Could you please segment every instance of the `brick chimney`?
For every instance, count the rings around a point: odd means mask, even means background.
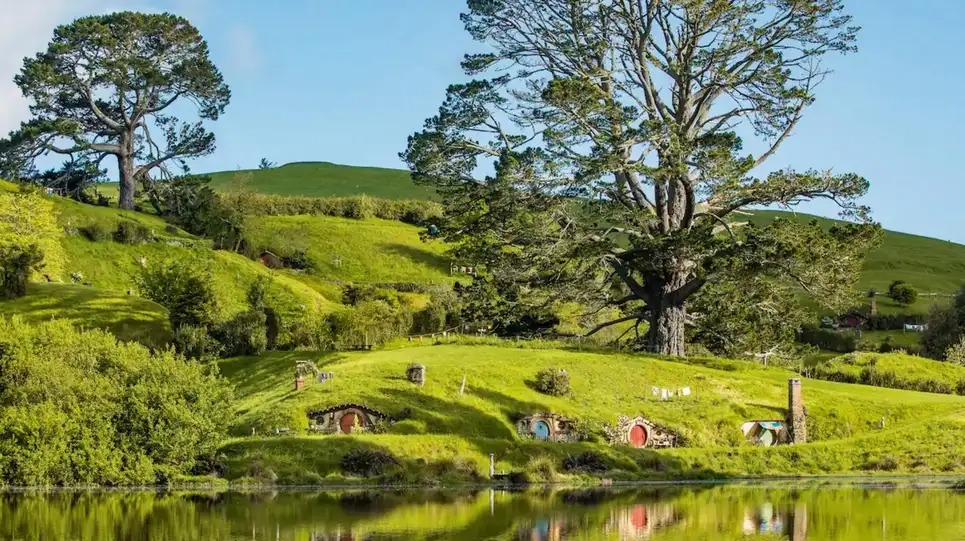
[[[305,384],[305,381],[302,375],[298,374],[295,379],[295,392],[300,391],[304,388]]]
[[[806,418],[801,389],[801,380],[798,378],[793,378],[788,380],[788,422],[790,430],[791,441],[796,444],[801,443],[806,443],[807,439],[806,430]]]

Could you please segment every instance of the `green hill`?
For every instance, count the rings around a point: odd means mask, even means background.
[[[238,418],[231,431],[240,437],[225,445],[229,479],[237,479],[257,470],[274,472],[280,482],[342,481],[338,466],[343,455],[353,448],[380,449],[396,455],[409,475],[439,475],[432,465],[459,463],[480,475],[486,471],[490,452],[497,455],[499,470],[526,470],[541,456],[559,468],[563,457],[591,449],[603,453],[616,470],[606,474],[615,478],[753,476],[845,473],[890,470],[925,472],[961,471],[964,465],[956,458],[965,447],[965,399],[955,396],[926,394],[812,380],[804,380],[810,444],[761,449],[744,443],[740,423],[753,419],[781,419],[785,416],[787,380],[794,373],[726,360],[678,362],[638,356],[491,346],[442,345],[364,353],[322,355],[298,352],[225,360],[221,372],[236,385]],[[514,419],[537,412],[551,412],[569,416],[594,427],[615,422],[617,415],[642,415],[679,433],[687,445],[683,448],[654,451],[595,443],[541,443],[516,435]],[[305,435],[306,410],[356,402],[395,416],[408,416],[384,434],[321,436]],[[555,398],[538,393],[527,384],[541,368],[566,368],[572,380],[572,396]],[[295,393],[293,382],[296,360],[311,360],[335,378]],[[649,393],[652,386],[671,388],[691,386],[693,395],[663,402]],[[402,377],[410,362],[427,366],[426,386],[413,386]],[[297,436],[264,437],[275,428],[292,428]],[[459,394],[464,376],[467,392]],[[887,418],[887,428],[881,428],[880,418]]]
[[[886,230],[881,246],[868,256],[859,284],[862,289],[875,288],[883,292],[893,280],[904,280],[925,293],[950,294],[965,284],[965,246],[937,239]],[[412,183],[408,171],[400,170],[344,166],[319,162],[315,163],[295,163],[268,170],[244,171],[251,175],[246,187],[260,192],[286,195],[335,196],[366,194],[377,197],[397,199],[420,199],[431,197],[431,191]],[[815,219],[830,226],[835,220],[805,214],[766,210],[754,211],[750,220],[760,224],[781,217],[791,217],[804,221]],[[219,189],[231,189],[238,178],[237,172],[213,173],[214,184]],[[910,310],[893,304],[885,297],[879,297],[879,306],[882,311]],[[911,310],[926,311],[937,298],[924,296]]]

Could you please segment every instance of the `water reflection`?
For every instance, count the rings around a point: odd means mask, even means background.
[[[473,492],[266,492],[247,494],[73,493],[0,495],[0,539],[78,541],[207,540],[298,541],[467,540],[548,541],[633,540],[672,541],[690,539],[721,541],[757,539],[794,541],[847,540],[930,541],[965,538],[965,496],[941,489],[809,488],[691,487],[626,490],[539,490],[524,492],[477,491]]]

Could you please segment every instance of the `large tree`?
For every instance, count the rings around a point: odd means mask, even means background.
[[[860,175],[783,169],[760,177],[753,172],[776,153],[814,99],[815,88],[828,73],[821,61],[827,54],[853,52],[856,31],[840,0],[470,0],[463,20],[469,33],[485,47],[484,52],[467,55],[462,65],[472,81],[451,86],[438,115],[429,119],[424,130],[413,135],[403,155],[417,181],[437,186],[450,208],[445,232],[461,256],[484,266],[494,284],[502,281],[545,300],[565,295],[624,307],[625,320],[649,323],[644,349],[659,353],[683,356],[688,302],[706,283],[760,277],[791,282],[830,304],[844,304],[861,262],[861,251],[875,235],[874,228],[848,227],[829,231],[792,220],[736,231],[734,216],[749,208],[776,205],[790,207],[821,197],[839,204],[845,216],[867,221],[868,209],[856,203],[869,187]],[[754,151],[744,150],[742,137],[754,140]]]
[[[0,144],[0,161],[7,174],[28,168],[36,158],[50,153],[69,156],[71,160],[93,165],[96,170],[107,157],[116,159],[120,185],[120,207],[133,209],[137,182],[149,182],[153,176],[166,175],[172,165],[184,165],[186,159],[207,155],[215,150],[215,137],[205,129],[202,120],[217,120],[229,102],[230,92],[216,66],[212,63],[206,42],[190,21],[173,15],[121,12],[82,18],[56,29],[47,50],[27,59],[15,81],[31,104],[32,117]],[[174,115],[188,112],[194,107],[198,118],[189,122]]]

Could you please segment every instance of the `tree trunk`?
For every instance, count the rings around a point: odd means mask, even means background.
[[[648,305],[650,310],[649,317],[649,328],[647,336],[647,351],[656,354],[681,357],[685,356],[685,329],[686,311],[685,298],[679,298],[673,293],[686,283],[687,275],[683,272],[673,273],[671,279],[662,281],[661,287],[651,289],[659,291]]]
[[[119,193],[119,206],[121,209],[134,210],[134,198],[136,187],[136,182],[134,176],[134,167],[133,160],[130,155],[120,155],[118,158],[118,166],[120,174]]]

